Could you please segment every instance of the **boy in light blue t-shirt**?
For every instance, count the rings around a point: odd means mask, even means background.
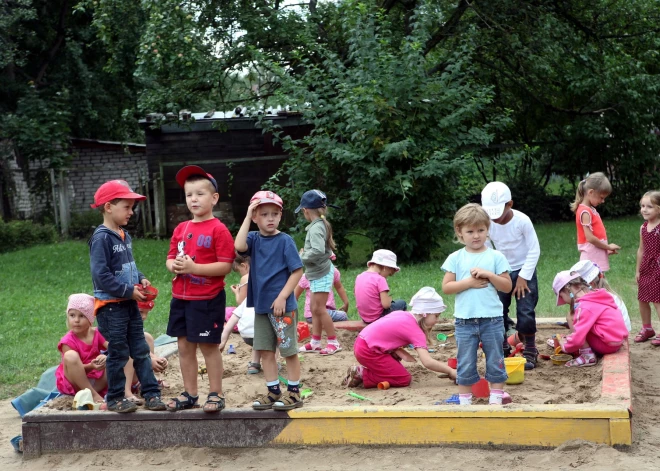
[[[502,404],[503,398],[510,399],[503,390],[507,376],[504,364],[503,346],[504,336],[502,304],[496,291],[507,292],[511,290],[510,267],[505,257],[499,252],[485,246],[491,221],[487,213],[478,204],[468,204],[459,209],[454,218],[454,226],[457,239],[466,246],[450,255],[441,267],[445,272],[441,288],[445,294],[456,294],[455,311],[455,333],[457,345],[457,382],[459,386],[459,399],[461,405],[469,405],[472,401],[471,386],[480,380],[477,368],[477,352],[480,341],[486,358],[486,378],[491,384],[490,404]]]

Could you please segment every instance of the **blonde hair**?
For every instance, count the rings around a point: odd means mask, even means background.
[[[599,272],[598,277],[591,282],[591,286],[592,286],[596,289],[604,289],[613,295],[619,298],[621,297],[611,288],[609,283],[602,272]]]
[[[640,200],[640,204],[643,198],[649,198],[651,204],[655,206],[659,209],[660,209],[660,191],[658,191],[652,190],[645,193]]]
[[[417,323],[420,328],[424,333],[427,341],[427,344],[431,344],[432,340],[431,331],[432,333],[433,326],[428,327],[424,324],[425,316],[424,316],[420,314],[413,314],[418,317],[417,322]],[[434,313],[433,315],[440,315],[438,314]]]
[[[326,245],[326,249],[333,251],[337,248],[336,247],[333,237],[333,232],[332,227],[330,223],[326,218],[327,211],[327,207],[323,207],[319,208],[305,208],[305,210],[317,215],[320,219],[321,218],[326,228],[327,234]]]
[[[592,173],[585,179],[580,182],[577,187],[575,200],[570,206],[571,211],[575,213],[578,207],[583,201],[586,194],[589,190],[593,190],[601,194],[608,195],[612,193],[612,187],[610,181],[604,173],[600,172]]]
[[[490,228],[491,220],[485,210],[479,205],[475,203],[469,203],[460,208],[456,213],[453,220],[453,223],[458,243],[462,241],[459,234],[462,228],[466,226],[470,226],[485,225],[488,230]]]

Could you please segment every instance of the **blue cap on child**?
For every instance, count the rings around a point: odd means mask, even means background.
[[[323,208],[329,206],[338,210],[337,206],[327,204],[327,198],[326,194],[319,190],[314,189],[306,192],[302,195],[300,203],[298,207],[296,208],[295,213],[298,213],[302,208],[310,209],[314,209]]]

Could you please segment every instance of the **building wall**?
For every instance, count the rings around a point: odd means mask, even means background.
[[[147,179],[146,145],[126,144],[80,139],[71,139],[71,148],[72,160],[67,168],[62,170],[68,184],[68,191],[71,212],[83,212],[89,210],[96,190],[103,182],[114,179],[124,179],[136,190],[141,180]],[[4,190],[9,196],[10,201],[9,208],[4,208],[5,214],[14,219],[31,219],[47,209],[53,197],[50,174],[46,162],[43,169],[39,168],[32,162],[28,182],[9,144],[5,141],[2,148],[8,156],[2,169]],[[43,179],[42,186],[51,189],[46,196],[31,190],[37,178]],[[59,189],[57,180],[55,190],[56,197]],[[56,180],[59,174],[56,171]]]
[[[94,198],[94,194],[100,185],[109,180],[118,179],[126,180],[136,192],[142,179],[143,182],[147,177],[146,146],[130,144],[125,147],[119,144],[106,144],[93,141],[72,140],[72,150],[76,153],[68,171],[69,191],[72,212],[83,212],[89,210]]]

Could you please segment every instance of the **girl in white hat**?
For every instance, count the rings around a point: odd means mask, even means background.
[[[390,387],[405,387],[410,385],[412,377],[406,368],[401,364],[401,360],[412,362],[416,361],[403,347],[409,345],[413,346],[423,366],[433,371],[447,374],[451,380],[455,379],[455,371],[444,363],[432,358],[428,351],[431,332],[440,315],[447,308],[433,287],[424,287],[417,292],[411,301],[412,307],[411,311],[396,311],[369,325],[360,332],[354,344],[354,354],[360,365],[350,367],[342,383],[347,387],[355,387],[361,384],[365,388],[375,388],[381,382],[388,382]]]
[[[356,277],[354,290],[358,314],[365,324],[369,324],[394,311],[405,311],[407,306],[404,300],[393,300],[389,293],[389,287],[386,279],[401,270],[397,265],[397,255],[390,250],[380,249],[374,252],[371,259],[367,264],[368,269]]]

